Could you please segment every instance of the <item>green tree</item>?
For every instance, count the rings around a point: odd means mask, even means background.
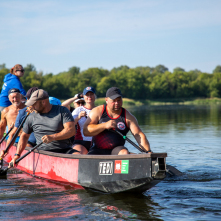
[[[179,72],[177,71],[185,72],[185,70],[184,69],[180,67],[177,67],[173,69],[173,72]]]
[[[215,73],[221,73],[221,66],[219,65],[217,66],[216,67],[213,71],[213,75]]]
[[[168,69],[168,68],[163,65],[158,65],[154,68],[153,73],[164,73],[169,70]]]

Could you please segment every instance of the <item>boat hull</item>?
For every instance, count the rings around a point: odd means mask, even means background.
[[[37,150],[21,160],[17,168],[34,176],[61,182],[69,183],[79,188],[88,188],[107,193],[115,193],[128,191],[133,192],[143,192],[151,188],[163,179],[166,175],[166,169],[165,161],[167,154],[163,153],[134,154],[126,155],[82,155],[60,154],[41,150]],[[10,162],[16,152],[16,145],[10,148],[8,155],[4,159],[5,161]],[[0,149],[5,149],[5,142],[3,142]],[[23,154],[29,150],[28,146]]]

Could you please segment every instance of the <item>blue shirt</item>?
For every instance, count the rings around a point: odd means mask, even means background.
[[[20,109],[15,122],[15,127],[16,127],[18,128],[23,120],[26,116],[27,114],[26,109],[27,111],[27,107],[23,108],[21,111]],[[34,144],[36,143],[36,139],[35,138],[34,133],[31,133],[28,141],[29,141]]]
[[[0,106],[3,107],[7,107],[11,105],[11,103],[8,98],[8,91],[13,88],[16,88],[20,90],[21,92],[21,94],[26,95],[26,93],[22,86],[22,85],[19,78],[16,76],[10,73],[4,77],[4,83],[2,87],[2,90],[0,96]]]
[[[18,143],[20,137],[18,136],[17,135],[15,142],[16,143]],[[8,131],[8,126],[6,126],[6,134]],[[9,136],[8,137],[7,135],[6,140],[8,140]]]

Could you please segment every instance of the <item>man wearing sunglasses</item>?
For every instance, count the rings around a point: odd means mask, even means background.
[[[5,108],[11,105],[11,103],[9,100],[8,95],[8,91],[13,88],[15,88],[19,90],[21,94],[25,96],[26,95],[26,91],[24,90],[22,85],[20,81],[20,78],[23,77],[24,73],[24,70],[22,66],[23,65],[17,64],[12,68],[11,69],[9,74],[7,74],[4,78],[4,83],[2,87],[2,90],[0,96],[0,111],[1,111]]]

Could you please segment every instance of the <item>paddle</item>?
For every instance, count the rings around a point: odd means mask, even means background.
[[[3,149],[5,155],[8,151],[8,150],[11,146],[13,142],[14,142],[22,128],[24,123],[27,118],[29,114],[29,112],[28,112],[24,119],[22,121],[15,133],[8,145],[4,151]]]
[[[16,131],[14,135],[8,145],[4,151],[3,149],[4,155],[5,155],[8,151],[12,144],[14,142],[22,128],[24,123],[27,118],[29,114],[29,112],[28,112],[24,119],[22,121],[20,125]],[[2,168],[3,164],[3,158],[0,158],[0,169]],[[11,127],[10,132],[12,129]],[[7,134],[6,135],[7,137]]]
[[[14,128],[12,127],[2,139],[1,138],[0,145],[2,143],[12,130]]]
[[[14,128],[12,127],[2,139],[1,138],[0,145],[2,143],[12,130]],[[0,170],[3,166],[3,160],[0,156]]]
[[[137,145],[131,140],[125,136],[119,131],[115,129],[116,130],[110,130],[110,131],[117,133],[121,136],[136,148],[141,152],[144,152],[147,153],[151,151],[146,151],[142,149],[142,148]]]
[[[183,175],[181,174],[183,173],[174,167],[170,165],[166,165],[166,171],[168,175],[173,176],[178,176]],[[116,133],[120,135],[121,136],[136,148],[141,152],[144,152],[147,153],[151,151],[146,151],[142,149],[142,148],[137,145],[131,140],[125,136],[119,131],[115,129],[116,130],[109,130]]]
[[[26,153],[18,159],[15,161],[15,164],[19,163],[20,161],[36,149],[41,145],[44,143],[42,142],[40,143],[34,147],[32,148]],[[8,167],[4,169],[0,169],[0,179],[5,179],[7,174],[7,170],[9,170],[12,166],[13,168],[13,164],[11,163],[9,164],[10,168]]]

